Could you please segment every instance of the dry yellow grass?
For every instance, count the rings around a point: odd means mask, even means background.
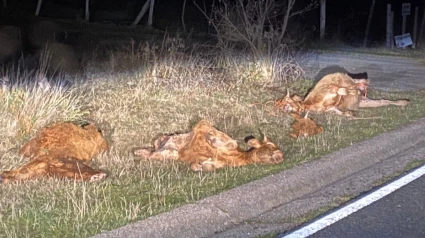
[[[313,137],[294,140],[289,137],[291,118],[281,112],[273,111],[272,104],[264,103],[283,96],[289,86],[293,92],[305,93],[311,82],[298,80],[302,71],[291,58],[285,58],[285,65],[278,59],[271,58],[260,62],[251,62],[239,56],[208,56],[209,50],[200,48],[187,52],[178,40],[171,40],[160,47],[145,45],[138,47],[130,46],[125,50],[110,52],[110,58],[86,60],[85,73],[81,78],[74,78],[75,85],[66,90],[55,87],[45,90],[38,86],[26,88],[20,87],[5,88],[0,95],[0,135],[2,139],[0,146],[0,171],[9,170],[27,161],[16,154],[16,150],[42,127],[57,121],[89,120],[97,123],[104,131],[111,145],[110,151],[94,159],[94,167],[108,171],[109,177],[101,183],[78,183],[54,179],[48,179],[0,185],[0,237],[36,237],[40,236],[57,237],[84,237],[160,213],[181,205],[287,168],[387,130],[424,115],[424,92],[411,93],[407,95],[414,101],[407,109],[391,108],[359,112],[360,116],[369,117],[379,114],[383,119],[360,120],[352,121],[333,115],[312,115],[326,132]],[[160,134],[187,131],[201,119],[207,119],[242,144],[244,136],[266,134],[284,151],[286,159],[283,165],[265,166],[251,166],[235,169],[226,169],[212,173],[193,173],[185,164],[171,161],[166,162],[140,160],[132,155],[132,147],[148,145]],[[399,94],[385,94],[389,97],[399,97]]]

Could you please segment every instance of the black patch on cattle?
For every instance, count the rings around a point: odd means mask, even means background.
[[[338,65],[332,65],[321,69],[317,74],[314,79],[315,84],[316,83],[321,80],[324,76],[335,73],[342,73],[346,74],[352,78],[355,79],[368,79],[368,75],[367,72],[359,73],[350,73],[349,71],[342,67]]]
[[[364,73],[347,73],[347,75],[354,79],[366,79],[366,80],[368,79],[368,75],[367,72],[362,72]]]
[[[244,142],[246,143],[250,140],[253,139],[255,139],[255,137],[251,135],[252,136],[248,136],[244,138]]]

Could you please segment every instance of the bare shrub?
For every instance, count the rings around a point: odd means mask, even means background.
[[[283,2],[279,2],[274,0],[238,0],[236,1],[224,0],[213,5],[211,14],[208,14],[198,6],[215,30],[218,43],[219,54],[216,58],[217,64],[227,69],[236,70],[231,74],[240,80],[253,80],[270,83],[294,81],[304,76],[304,72],[298,63],[294,56],[296,51],[295,46],[287,34],[287,30],[289,19],[294,16],[310,10],[316,7],[316,1],[312,1],[306,6],[298,10],[294,7],[296,0],[288,0]]]
[[[247,50],[256,59],[264,57],[264,55],[271,56],[275,51],[284,50],[290,41],[286,34],[289,19],[294,16],[305,12],[315,8],[317,4],[314,0],[309,4],[300,10],[295,10],[294,6],[297,0],[287,0],[281,3],[274,0],[239,0],[235,1],[223,0],[213,6],[211,17],[204,13],[207,18],[216,31],[219,45],[225,49],[239,48]]]

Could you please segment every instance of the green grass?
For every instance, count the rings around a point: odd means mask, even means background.
[[[110,151],[94,159],[93,163],[97,168],[107,171],[109,176],[106,180],[98,183],[83,183],[54,179],[44,179],[0,185],[0,237],[85,237],[155,215],[280,171],[287,169],[392,129],[425,116],[425,92],[392,93],[370,90],[369,97],[408,98],[413,102],[406,108],[388,107],[369,110],[363,109],[355,113],[356,117],[364,119],[351,120],[334,115],[324,114],[310,115],[325,129],[324,133],[313,137],[294,140],[289,137],[291,118],[283,112],[274,110],[267,101],[278,99],[284,96],[287,88],[291,88],[291,92],[303,94],[312,82],[298,79],[289,73],[284,75],[274,72],[284,72],[283,68],[269,67],[266,61],[255,66],[236,56],[231,60],[212,59],[193,52],[183,54],[179,47],[171,43],[166,50],[149,46],[118,52],[104,61],[86,60],[85,81],[66,91],[54,90],[25,90],[18,88],[6,89],[0,98],[0,108],[0,113],[5,116],[0,120],[2,141],[0,145],[0,171],[9,170],[23,164],[27,160],[17,155],[16,150],[42,127],[55,121],[88,119],[96,122],[104,130],[111,145]],[[285,163],[278,165],[252,165],[240,168],[227,168],[211,173],[190,171],[186,164],[174,161],[147,161],[134,157],[131,152],[133,147],[148,146],[159,134],[189,131],[200,119],[208,119],[218,128],[239,141],[243,148],[243,138],[250,135],[258,137],[264,134],[275,142],[285,154]],[[31,123],[20,117],[25,112]]]

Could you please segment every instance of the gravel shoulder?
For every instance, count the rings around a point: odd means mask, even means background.
[[[301,62],[301,66],[305,69],[308,78],[318,80],[327,74],[337,72],[343,72],[358,73],[367,72],[370,80],[370,87],[376,89],[390,91],[409,91],[425,89],[425,64],[415,59],[401,56],[390,56],[366,54],[347,52],[327,52],[323,53],[315,53],[305,54],[300,58]]]

